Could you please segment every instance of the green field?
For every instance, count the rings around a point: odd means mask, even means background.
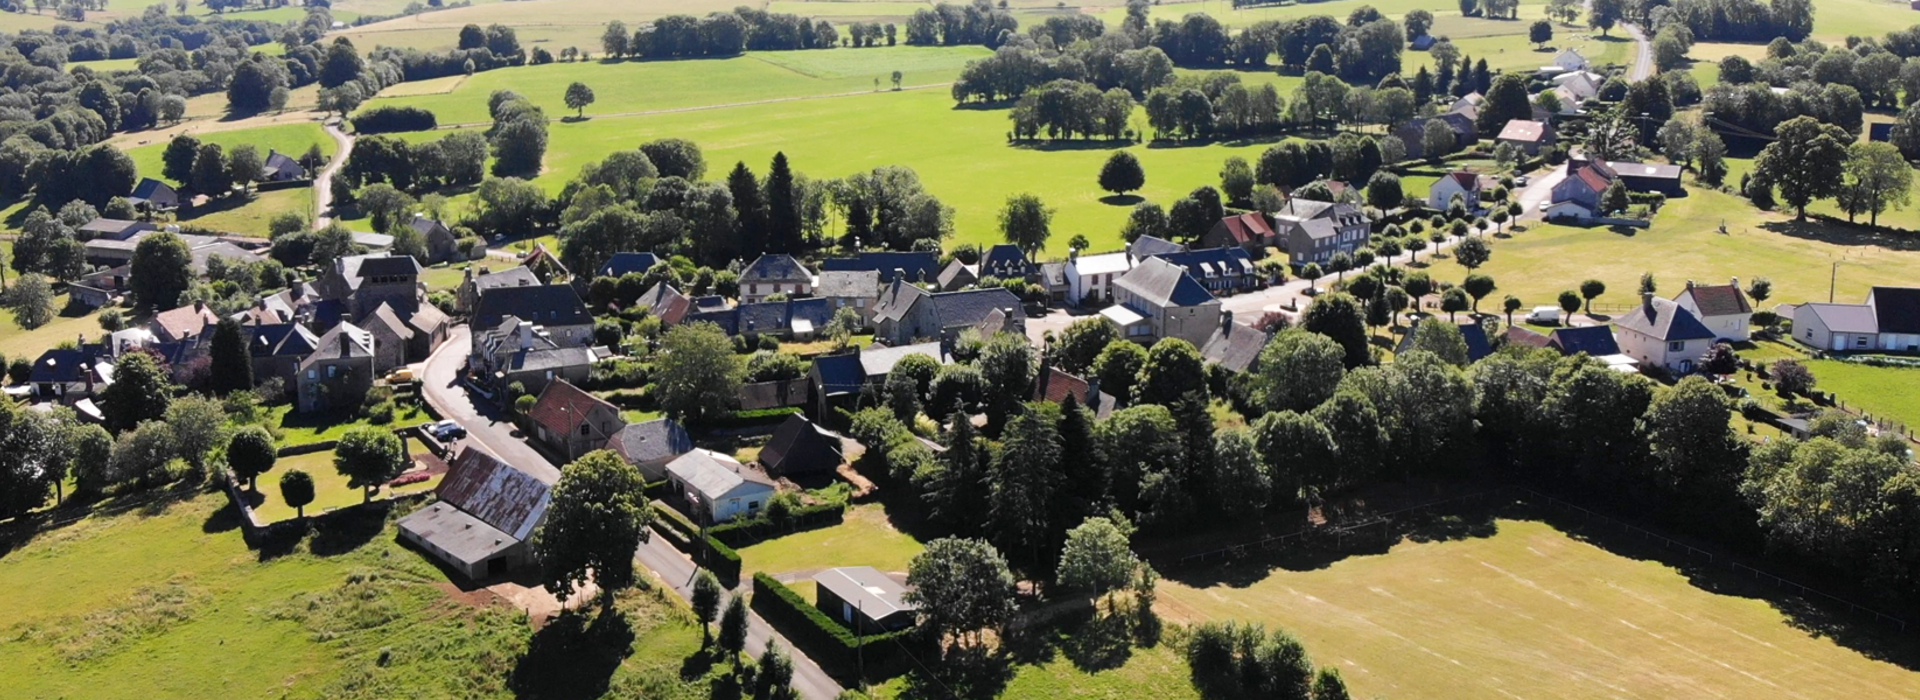
[[[244,129],[200,132],[192,134],[203,143],[217,144],[227,149],[243,144],[254,145],[263,159],[271,149],[298,158],[312,145],[318,144],[323,154],[331,156],[336,146],[317,122],[301,122]],[[166,139],[126,149],[142,176],[161,178],[162,159],[167,143]]]
[[[0,552],[0,579],[9,603],[0,612],[0,668],[16,669],[0,687],[0,698],[137,698],[197,700],[216,697],[265,697],[307,699],[585,697],[709,698],[708,685],[718,676],[697,653],[701,635],[684,608],[646,590],[622,597],[626,634],[604,635],[613,645],[595,644],[570,625],[553,625],[537,633],[513,606],[489,601],[489,594],[455,597],[441,570],[396,542],[392,528],[375,521],[335,522],[301,542],[275,541],[265,551],[248,550],[224,496],[202,495],[182,501],[91,518],[33,536],[10,538]]]
[[[1812,359],[1804,346],[1791,342],[1763,342],[1756,343],[1753,349],[1740,352],[1744,358],[1763,363],[1785,358],[1800,361],[1814,373],[1818,390],[1835,393],[1846,406],[1883,418],[1890,418],[1910,427],[1920,426],[1920,393],[1913,390],[1920,382],[1920,368],[1880,367],[1829,359]],[[1779,400],[1759,386],[1757,379],[1749,389],[1771,408],[1779,409]]]
[[[296,469],[304,471],[314,478],[316,499],[305,507],[305,513],[310,516],[318,516],[330,510],[360,504],[364,501],[363,490],[348,485],[348,479],[336,470],[332,450],[282,458],[275,463],[273,470],[258,479],[258,495],[249,494],[249,498],[256,498],[253,504],[256,520],[264,524],[291,519],[297,516],[298,511],[281,500],[278,485],[279,476]],[[439,484],[439,477],[395,489],[383,487],[372,494],[375,499],[389,498],[397,494],[415,493],[429,491]]]
[[[1800,628],[1764,599],[1711,593],[1660,561],[1621,557],[1537,521],[1497,520],[1492,536],[1401,543],[1384,555],[1350,557],[1325,566],[1226,572],[1222,582],[1192,587],[1168,579],[1159,587],[1168,618],[1258,620],[1299,635],[1318,664],[1338,666],[1354,696],[1439,700],[1709,697],[1835,699],[1912,697],[1920,693],[1920,674],[1867,656]]]
[[[845,566],[872,566],[883,571],[904,572],[909,561],[923,549],[919,542],[893,528],[882,508],[876,504],[851,507],[840,525],[783,536],[739,549],[744,578],[756,572],[776,574],[805,572],[807,579],[817,570]]]
[[[0,356],[4,356],[9,362],[16,358],[23,358],[30,362],[34,361],[40,354],[61,342],[75,341],[83,336],[90,341],[99,338],[104,332],[98,323],[98,310],[82,315],[69,315],[57,314],[51,322],[30,331],[23,329],[17,324],[11,311],[0,312]],[[62,311],[67,299],[62,296],[55,299],[55,306]],[[7,271],[9,282],[13,279],[13,272],[10,267]],[[7,247],[10,255],[11,243]]]

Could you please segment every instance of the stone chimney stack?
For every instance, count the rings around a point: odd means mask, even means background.
[[[1229,310],[1221,311],[1220,322],[1220,329],[1224,335],[1232,333],[1234,313]]]
[[[909,280],[906,276],[903,268],[897,267],[893,271],[893,279],[903,282],[908,282]]]
[[[1649,315],[1652,313],[1653,301],[1656,295],[1652,292],[1644,292],[1640,295],[1642,296],[1643,307]]]
[[[533,325],[527,321],[520,321],[517,327],[520,350],[530,350],[532,345],[533,335]]]
[[[1730,278],[1730,285],[1737,290],[1739,289],[1739,278],[1736,276]]]

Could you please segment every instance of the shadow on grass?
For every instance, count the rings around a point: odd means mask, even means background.
[[[1125,206],[1132,207],[1146,200],[1144,197],[1134,194],[1116,194],[1102,197],[1098,200],[1104,204],[1115,206]]]
[[[69,493],[63,502],[56,506],[36,511],[0,522],[0,559],[25,546],[42,534],[53,532],[92,517],[110,517],[137,512],[142,518],[162,515],[175,504],[200,496],[204,482],[197,480],[183,480],[145,490],[125,492],[104,498],[96,494]]]
[[[1865,224],[1849,224],[1817,215],[1810,215],[1807,221],[1788,220],[1761,224],[1758,228],[1787,236],[1841,246],[1882,246],[1899,250],[1920,250],[1920,238],[1871,228]]]
[[[679,676],[682,681],[692,681],[704,678],[709,674],[718,661],[712,647],[706,646],[683,659],[679,672]]]
[[[608,691],[611,676],[631,650],[636,635],[624,615],[616,609],[589,617],[581,611],[568,611],[553,619],[533,636],[525,653],[518,661],[508,680],[509,687],[521,700],[600,697]]]
[[[972,646],[951,648],[940,660],[927,659],[930,666],[937,670],[937,676],[929,676],[926,670],[918,670],[906,676],[904,686],[897,697],[901,700],[951,700],[955,698],[997,698],[1012,679],[1015,670],[1010,655]]]
[[[1037,139],[1016,141],[1009,144],[1016,148],[1044,152],[1099,150],[1107,150],[1124,148],[1135,144],[1130,140],[1080,139]]]
[[[250,192],[230,194],[223,197],[209,199],[206,203],[189,207],[183,207],[178,220],[182,222],[188,222],[208,216],[241,208],[251,204],[255,199],[255,193]]]
[[[1194,588],[1205,588],[1222,585],[1242,589],[1266,579],[1276,570],[1299,572],[1320,570],[1351,557],[1385,554],[1401,540],[1424,543],[1486,538],[1499,534],[1494,513],[1481,507],[1448,514],[1436,514],[1395,521],[1376,521],[1368,525],[1366,519],[1357,517],[1347,521],[1359,523],[1337,532],[1333,528],[1312,532],[1273,549],[1248,548],[1232,555],[1221,564],[1182,570],[1161,567],[1166,578]]]
[[[315,534],[309,544],[309,550],[316,555],[326,557],[335,556],[353,551],[366,544],[385,529],[387,517],[392,508],[392,501],[377,501],[342,509],[309,519]]]

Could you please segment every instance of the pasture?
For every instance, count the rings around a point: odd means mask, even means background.
[[[1920,692],[1920,675],[1798,627],[1793,616],[1748,592],[1714,594],[1717,579],[1696,580],[1660,561],[1622,557],[1539,521],[1502,519],[1462,524],[1468,534],[1399,543],[1387,553],[1279,569],[1245,568],[1171,575],[1160,585],[1160,606],[1169,620],[1242,619],[1284,628],[1300,637],[1318,664],[1338,666],[1354,696],[1462,700],[1497,697],[1537,699],[1715,697],[1833,699],[1910,697]]]
[[[295,518],[299,511],[282,501],[278,484],[281,476],[294,469],[304,471],[312,477],[315,485],[315,500],[304,508],[307,516],[318,516],[331,510],[357,505],[364,501],[363,490],[349,485],[348,479],[337,471],[334,464],[334,454],[331,450],[280,458],[271,471],[258,477],[258,494],[245,492],[251,500],[257,522],[272,523]],[[394,488],[384,486],[374,492],[373,498],[377,500],[403,494],[431,491],[439,484],[439,476],[425,481]]]

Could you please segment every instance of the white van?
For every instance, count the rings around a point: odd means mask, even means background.
[[[1542,325],[1558,325],[1561,321],[1562,309],[1556,306],[1540,306],[1534,308],[1527,317],[1527,322]]]

